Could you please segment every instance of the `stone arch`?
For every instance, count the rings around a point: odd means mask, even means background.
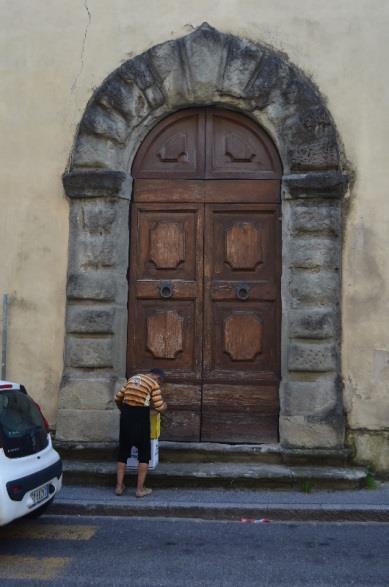
[[[68,169],[63,178],[66,193],[70,200],[70,238],[64,375],[60,395],[57,436],[62,441],[107,441],[116,437],[116,412],[112,410],[114,389],[124,380],[127,320],[128,219],[131,194],[131,165],[137,149],[150,129],[165,116],[184,107],[214,105],[241,111],[263,126],[275,141],[283,162],[283,323],[280,440],[284,447],[313,448],[340,448],[344,441],[344,423],[340,379],[340,330],[339,326],[341,198],[347,183],[341,168],[340,151],[335,126],[322,98],[311,82],[281,55],[268,47],[217,31],[205,23],[188,36],[163,43],[124,63],[105,80],[89,101],[79,127]]]

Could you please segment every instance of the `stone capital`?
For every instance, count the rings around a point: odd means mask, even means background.
[[[131,197],[132,177],[122,171],[104,170],[88,170],[78,171],[77,170],[63,174],[63,183],[65,191],[68,197],[73,199],[92,198],[110,197],[130,199]]]

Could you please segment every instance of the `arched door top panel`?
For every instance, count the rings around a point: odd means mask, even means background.
[[[254,122],[246,116],[230,111],[208,108],[180,111],[168,117],[154,129],[147,136],[135,159],[132,173],[135,178],[148,179],[158,178],[205,179],[219,179],[223,178],[240,179],[279,179],[282,174],[281,162],[274,144],[267,134]]]

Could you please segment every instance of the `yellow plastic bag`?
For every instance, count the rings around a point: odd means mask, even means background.
[[[150,417],[150,438],[154,440],[154,439],[158,439],[160,435],[160,414],[158,413],[156,414],[152,414]]]

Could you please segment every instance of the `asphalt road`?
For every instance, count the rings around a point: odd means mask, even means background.
[[[318,586],[345,587],[350,585],[364,587],[389,586],[389,525],[360,523],[269,523],[217,522],[148,518],[76,517],[47,516],[38,521],[22,521],[0,529],[0,583],[2,587],[29,585],[103,585],[200,587],[205,586]]]

